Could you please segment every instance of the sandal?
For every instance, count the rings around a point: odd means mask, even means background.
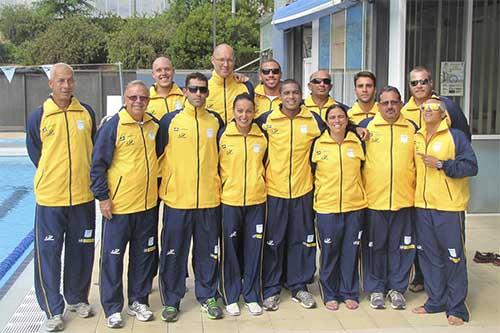
[[[346,305],[347,309],[351,310],[355,310],[359,307],[359,303],[357,301],[349,299],[348,299],[344,301],[345,305]]]
[[[326,302],[325,305],[326,309],[330,310],[331,311],[337,311],[339,309],[339,305],[337,301],[333,300]]]
[[[491,252],[484,252],[476,251],[474,256],[473,261],[477,263],[491,263],[495,261],[495,254]]]

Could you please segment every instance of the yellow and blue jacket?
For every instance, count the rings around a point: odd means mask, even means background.
[[[225,125],[233,119],[233,103],[236,96],[247,92],[253,100],[254,96],[254,92],[252,84],[250,82],[238,83],[231,74],[228,78],[223,78],[213,71],[208,83],[209,93],[206,103],[207,109],[212,110],[218,113],[224,122]]]
[[[465,211],[470,196],[469,191],[468,177],[477,175],[478,170],[477,159],[469,141],[466,135],[461,131],[454,129],[449,129],[447,122],[444,119],[440,124],[436,133],[427,141],[427,133],[425,128],[420,129],[415,136],[415,144],[416,184],[415,207],[441,210],[444,211]],[[444,162],[441,170],[433,168],[427,167],[419,154],[431,155]]]
[[[167,114],[160,120],[160,145],[158,149],[161,153],[160,162],[160,174],[162,178],[159,193],[161,199],[171,208],[182,209],[213,208],[220,205],[220,193],[221,185],[218,170],[218,158],[217,133],[223,126],[223,121],[216,112],[207,110],[204,105],[196,108],[186,101],[184,109]]]
[[[92,190],[99,201],[111,199],[113,204],[112,214],[129,214],[147,210],[156,206],[158,196],[157,187],[158,165],[158,158],[156,150],[157,144],[157,135],[159,127],[157,120],[146,112],[142,122],[138,122],[123,108],[103,125],[98,131],[92,158],[92,165],[90,173],[92,181]]]
[[[149,113],[157,119],[160,120],[164,114],[169,113],[182,108],[184,104],[185,97],[181,89],[174,83],[173,83],[170,91],[167,97],[163,97],[158,95],[155,85],[151,86],[149,91],[150,93],[150,98],[147,110],[148,114]]]
[[[92,201],[94,198],[90,189],[90,179],[89,175],[94,136],[96,131],[95,120],[95,114],[91,107],[78,101],[75,97],[72,97],[71,102],[66,111],[59,108],[50,97],[28,117],[26,143],[29,156],[31,160],[37,168],[34,180],[34,190],[37,204],[44,206],[72,206]]]
[[[361,173],[361,168],[362,164],[365,159],[364,148],[360,139],[352,132],[348,131],[343,143],[339,144],[331,138],[329,131],[327,130],[315,141],[311,153],[311,161],[315,169],[314,198],[313,204],[315,212],[324,214],[331,213],[343,213],[361,209],[367,207],[367,199],[363,184]]]
[[[378,113],[378,104],[376,101],[368,113],[365,113],[360,107],[358,102],[355,102],[352,107],[348,110],[348,114],[349,120],[353,122],[354,124],[358,124],[362,121],[368,118],[373,117]]]
[[[293,119],[289,118],[279,110],[269,111],[265,113],[256,119],[256,123],[267,133],[268,139],[268,159],[266,169],[266,182],[268,194],[275,197],[290,199],[296,198],[304,195],[311,191],[313,187],[313,178],[309,159],[311,147],[314,139],[320,136],[326,126],[317,113],[311,111],[302,105],[300,111]]]
[[[259,116],[265,112],[275,110],[279,110],[279,105],[281,104],[281,100],[279,96],[277,96],[273,99],[270,99],[265,93],[263,84],[260,84],[255,87],[255,96],[254,100],[255,104],[256,112],[255,118]]]
[[[469,141],[471,141],[471,135],[470,128],[466,119],[459,105],[452,100],[445,97],[439,96],[435,94],[432,96],[444,102],[447,110],[447,118],[448,126],[456,129],[460,130],[465,133]],[[412,121],[420,128],[424,126],[423,115],[420,111],[420,107],[416,103],[412,95],[409,100],[403,107],[400,112],[408,119]]]
[[[249,206],[264,203],[266,200],[265,167],[264,166],[267,155],[267,139],[262,131],[257,124],[253,123],[251,128],[247,136],[242,135],[233,120],[229,123],[220,131],[218,137],[219,143],[219,168],[222,185],[222,189],[221,200],[223,204],[234,206]]]
[[[338,104],[342,106],[348,111],[349,107],[342,103],[337,101],[329,95],[327,102],[322,106],[324,107],[319,107],[314,101],[312,97],[312,95],[309,95],[304,101],[304,105],[310,110],[318,114],[323,121],[325,121],[326,112],[327,110],[330,106]]]
[[[414,140],[414,135],[416,131],[416,125],[401,115],[395,123],[390,124],[383,119],[379,112],[375,117],[364,120],[358,125],[369,130],[370,136],[366,143],[366,159],[362,173],[368,200],[368,208],[376,210],[384,210],[397,211],[402,208],[413,207],[414,203],[415,185]]]

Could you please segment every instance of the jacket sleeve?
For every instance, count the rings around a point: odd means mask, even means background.
[[[449,160],[443,162],[443,169],[446,175],[452,178],[459,178],[476,176],[478,172],[478,166],[476,156],[468,139],[465,133],[459,130],[454,129],[450,129],[451,134],[455,145],[455,159]]]
[[[170,124],[173,118],[181,112],[181,109],[170,113],[166,113],[160,120],[159,123],[159,127],[157,135],[156,146],[156,152],[158,159],[163,155],[169,140],[169,130]]]
[[[469,142],[471,141],[471,134],[469,125],[465,116],[463,112],[458,104],[452,100],[447,98],[442,98],[446,106],[451,122],[451,127],[462,131],[466,136]]]
[[[112,162],[116,144],[116,137],[119,118],[117,113],[111,120],[107,122],[98,130],[92,156],[92,161],[90,173],[91,183],[91,189],[96,199],[100,201],[109,199],[109,190],[107,180],[107,171],[111,165]]]
[[[322,120],[320,115],[319,115],[315,112],[311,112],[317,123],[320,133],[320,134],[324,132],[326,130],[327,126],[323,120]]]
[[[37,167],[40,159],[41,154],[42,144],[40,136],[40,127],[41,119],[43,112],[43,108],[39,107],[29,116],[27,124],[26,143],[28,154],[33,164]]]
[[[254,88],[251,82],[249,81],[248,81],[244,83],[252,100],[254,100],[255,96]]]

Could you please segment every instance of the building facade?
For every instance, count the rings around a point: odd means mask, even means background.
[[[407,84],[409,71],[416,66],[426,66],[432,71],[435,89],[439,94],[451,98],[460,104],[470,124],[473,137],[473,145],[478,156],[480,168],[479,175],[471,180],[471,199],[468,212],[500,214],[500,178],[497,171],[500,166],[500,38],[500,1],[494,0],[275,0],[275,13],[260,22],[265,39],[261,40],[261,49],[271,48],[273,56],[283,65],[284,76],[297,79],[305,86],[311,73],[319,69],[326,69],[333,75],[333,97],[349,105],[355,101],[353,75],[360,70],[371,70],[376,74],[379,87],[389,84],[400,88],[405,102],[409,97]]]

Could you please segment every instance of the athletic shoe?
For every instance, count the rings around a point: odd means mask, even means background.
[[[45,330],[49,332],[55,332],[64,330],[64,325],[63,316],[60,314],[52,316],[45,321]]]
[[[237,303],[232,303],[226,306],[226,311],[229,315],[234,316],[239,316],[240,314],[240,309]]]
[[[403,295],[399,292],[391,289],[387,295],[387,298],[390,300],[392,308],[398,310],[402,310],[406,308],[406,301]]]
[[[474,256],[473,261],[477,263],[490,263],[494,261],[495,259],[495,254],[491,252],[484,252],[476,251]]]
[[[121,328],[124,326],[122,318],[121,313],[117,312],[115,313],[114,313],[107,318],[107,327],[112,328]]]
[[[161,314],[161,318],[163,321],[170,322],[176,322],[178,319],[178,313],[179,313],[177,308],[172,306],[164,306]]]
[[[292,300],[298,303],[303,307],[307,309],[316,307],[316,303],[313,296],[310,292],[303,290],[299,290],[293,297],[292,295]]]
[[[262,307],[256,302],[249,302],[251,303],[246,303],[245,306],[248,310],[251,315],[256,316],[261,315],[263,312]]]
[[[269,311],[275,311],[279,309],[280,297],[279,295],[274,295],[269,297],[264,300],[263,305],[264,310]]]
[[[149,321],[153,319],[153,312],[149,309],[148,305],[137,302],[139,301],[135,301],[130,305],[128,306],[127,311],[128,315],[132,316],[136,316],[137,320],[142,321]]]
[[[385,309],[385,301],[383,293],[379,292],[374,292],[370,294],[370,307],[372,307],[374,309]]]
[[[210,298],[204,302],[201,306],[201,311],[207,313],[207,317],[210,319],[219,319],[223,318],[223,311],[219,305],[217,304],[217,300],[214,298]]]
[[[94,314],[90,305],[86,303],[82,302],[75,304],[67,304],[67,310],[68,310],[72,312],[76,312],[81,318],[87,318],[93,316]]]

